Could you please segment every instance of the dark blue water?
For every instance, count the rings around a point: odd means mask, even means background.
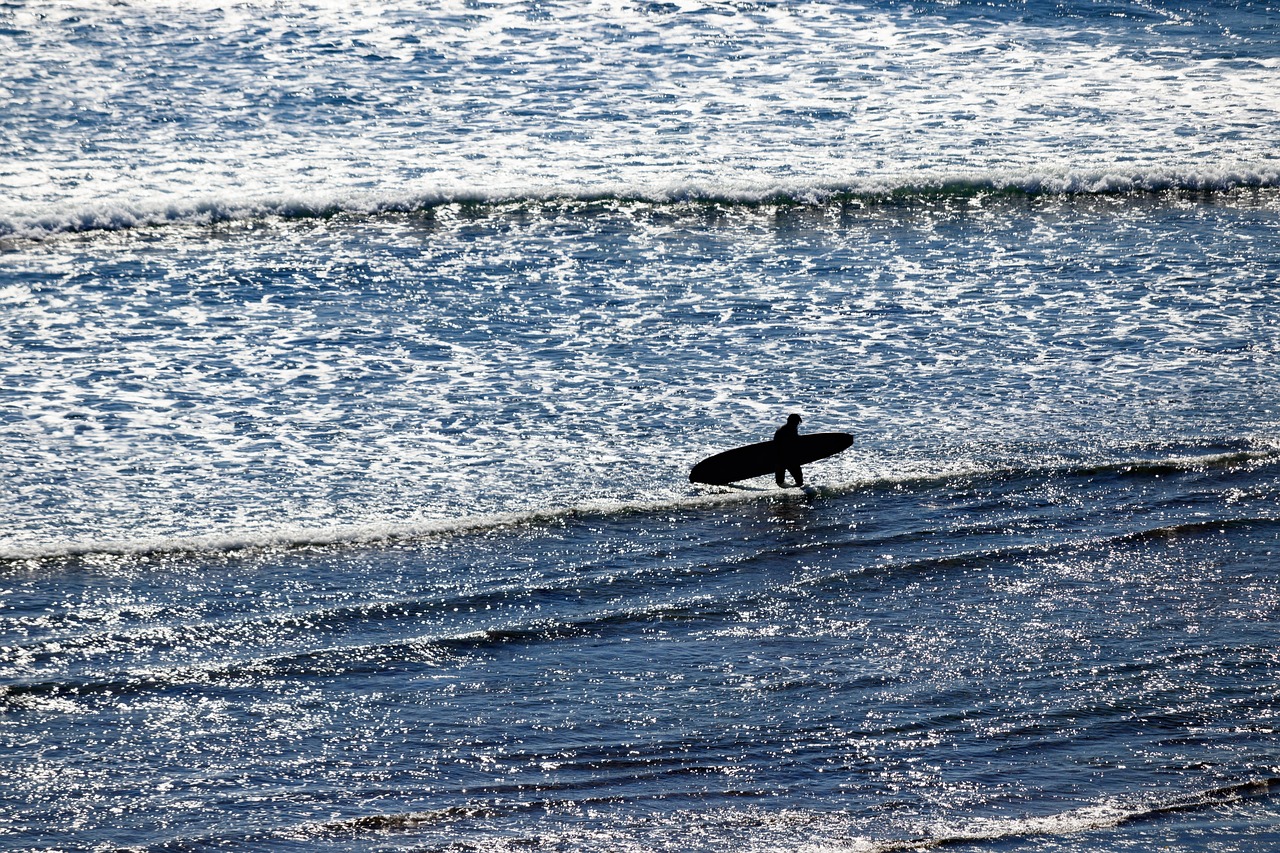
[[[1238,824],[1271,812],[1269,793],[1279,777],[1274,748],[1277,598],[1271,565],[1280,537],[1280,469],[1272,452],[1201,448],[1185,461],[1005,471],[731,499],[721,504],[565,516],[380,546],[85,558],[9,567],[6,575],[8,680],[4,731],[16,780],[6,794],[20,845],[316,849],[638,849],[809,848],[828,838],[839,849],[895,849],[982,837],[981,850],[1061,843],[1147,846],[1186,821],[1231,848],[1186,840],[1179,849],[1264,849],[1276,835]]]

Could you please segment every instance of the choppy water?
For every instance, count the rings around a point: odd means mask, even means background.
[[[17,849],[758,850],[1270,850],[1277,842],[1276,660],[1280,458],[1277,158],[1274,143],[1280,9],[1261,3],[586,4],[73,4],[0,4],[0,524],[0,847]],[[806,470],[806,491],[692,487],[686,471],[702,455],[766,437],[794,410],[811,430],[852,431],[854,448]]]

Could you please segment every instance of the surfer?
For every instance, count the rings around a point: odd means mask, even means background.
[[[712,485],[728,485],[773,473],[780,488],[786,487],[786,473],[790,471],[796,487],[803,487],[804,481],[801,466],[838,454],[853,445],[853,435],[842,432],[830,432],[799,434],[798,428],[803,418],[798,414],[792,414],[770,439],[726,450],[703,459],[693,466],[689,474],[690,482]]]
[[[803,475],[801,466],[794,461],[795,446],[799,438],[798,428],[803,418],[798,414],[791,414],[788,418],[786,424],[776,430],[773,438],[776,448],[777,465],[775,475],[776,484],[780,487],[785,487],[785,472],[790,471],[796,487],[803,487]]]

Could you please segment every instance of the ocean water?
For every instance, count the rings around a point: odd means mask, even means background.
[[[0,850],[705,851],[1266,851],[1280,845],[1280,589],[1276,586],[1280,528],[1280,6],[1269,2],[391,2],[0,2],[0,653]],[[794,411],[807,431],[850,431],[852,449],[806,468],[806,488],[694,486],[686,474],[702,456],[766,438]]]

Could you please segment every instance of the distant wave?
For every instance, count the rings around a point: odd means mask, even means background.
[[[668,499],[646,500],[595,500],[544,509],[429,520],[337,525],[322,528],[290,527],[269,530],[147,537],[130,540],[110,539],[0,546],[0,565],[97,557],[143,557],[185,554],[224,554],[242,551],[319,547],[357,547],[548,523],[576,517],[603,518],[705,508],[762,500],[837,497],[863,491],[907,486],[929,488],[979,479],[999,481],[1021,478],[1040,480],[1051,477],[1139,478],[1167,476],[1196,471],[1280,461],[1280,449],[1227,449],[1214,452],[1192,452],[1164,457],[1089,463],[1067,461],[1027,467],[966,465],[950,466],[931,472],[917,470],[792,492],[752,487],[704,487]],[[1229,525],[1246,525],[1276,522],[1280,517],[1210,520],[1169,530],[1163,528],[1122,534],[1125,539],[1159,538]]]
[[[985,195],[1019,197],[1187,192],[1208,193],[1280,187],[1280,168],[1262,167],[1202,171],[1165,169],[1099,171],[1056,174],[1021,173],[936,175],[889,175],[846,182],[737,182],[684,181],[661,185],[546,186],[523,189],[443,189],[412,194],[346,190],[284,197],[214,197],[152,202],[100,202],[29,214],[18,211],[0,213],[0,249],[20,241],[40,241],[57,235],[184,225],[204,225],[271,218],[322,219],[344,214],[427,213],[453,205],[500,208],[510,204],[601,203],[671,205],[786,206],[819,206],[844,203],[871,206],[948,198],[964,199]]]

